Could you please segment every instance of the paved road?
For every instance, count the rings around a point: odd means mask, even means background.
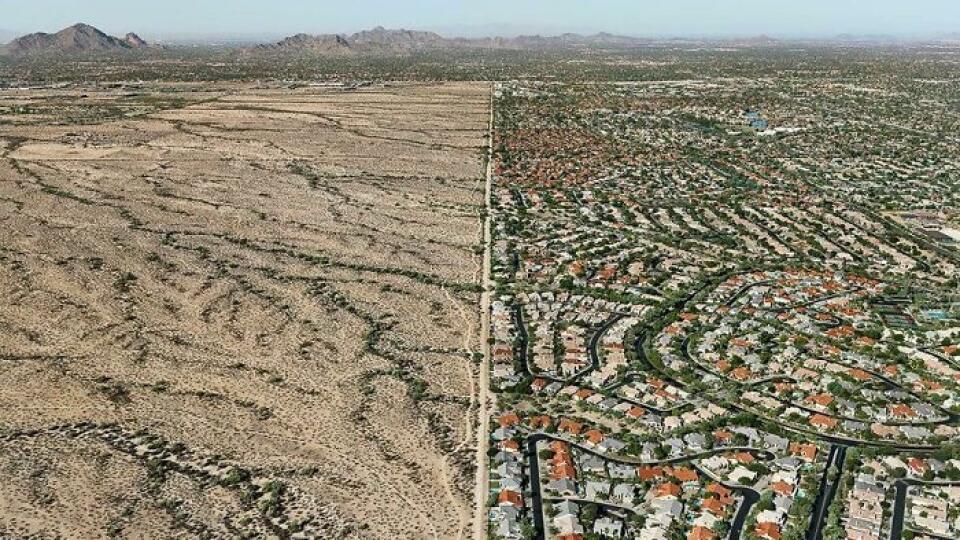
[[[641,465],[648,466],[668,465],[710,457],[715,455],[733,452],[747,452],[755,455],[762,461],[772,461],[776,456],[768,450],[747,446],[740,446],[718,447],[700,452],[659,460],[646,461],[641,458],[601,452],[578,441],[555,433],[531,432],[527,438],[532,438],[536,440],[554,440],[564,442],[576,447],[582,451],[599,457],[605,460],[624,464],[637,466]]]
[[[718,448],[695,454],[649,462],[645,462],[641,460],[601,453],[569,439],[546,433],[532,433],[527,438],[527,450],[530,466],[530,476],[531,502],[534,514],[534,523],[537,529],[536,540],[544,540],[545,523],[543,516],[543,498],[540,487],[539,460],[536,450],[537,441],[546,441],[559,440],[575,446],[580,450],[608,461],[633,465],[643,464],[648,465],[664,465],[685,462],[722,453],[743,451],[752,452],[762,460],[771,460],[776,457],[766,450],[750,447],[738,447]],[[732,538],[739,538],[746,518],[751,508],[760,498],[760,494],[748,487],[717,481],[722,485],[740,494],[744,499],[731,525]],[[611,505],[623,509],[633,511],[628,508],[617,505]],[[603,501],[589,501],[603,505]]]
[[[740,297],[751,289],[755,287],[772,284],[775,280],[762,280],[760,281],[751,282],[743,286],[732,295],[725,303],[725,307],[732,307],[733,305]]]
[[[518,305],[514,307],[514,316],[519,338],[519,342],[516,353],[522,357],[522,363],[530,376],[565,384],[572,383],[587,373],[597,368],[599,364],[599,360],[596,350],[597,343],[602,336],[611,326],[624,317],[624,314],[616,314],[601,325],[592,335],[588,345],[588,351],[591,364],[570,376],[565,378],[542,372],[533,372],[528,353],[529,347],[529,336],[526,329],[522,308]]]
[[[937,450],[938,446],[909,444],[881,441],[870,441],[840,436],[831,435],[805,428],[782,421],[775,420],[759,411],[744,406],[737,401],[714,396],[706,397],[705,399],[725,407],[754,415],[763,422],[776,425],[784,430],[821,440],[834,445],[847,446],[867,446],[892,449],[901,451],[930,452]],[[681,352],[687,362],[696,368],[702,370],[691,357],[687,346],[688,338],[681,345]],[[652,368],[659,373],[661,378],[681,388],[686,387],[684,384],[672,378],[666,373],[658,369],[650,364]],[[642,344],[635,344],[638,356],[644,355]]]
[[[739,491],[743,497],[743,500],[739,506],[737,512],[732,521],[729,533],[727,538],[733,540],[739,540],[742,536],[742,531],[747,517],[754,504],[760,500],[760,494],[752,489],[740,489]]]
[[[591,337],[588,344],[588,353],[591,363],[589,367],[573,375],[570,379],[572,381],[578,379],[587,373],[598,368],[600,363],[599,355],[597,351],[597,347],[600,340],[609,328],[625,317],[621,314],[615,314],[598,328]]]
[[[926,485],[960,486],[960,481],[939,481],[925,482],[917,480],[902,479],[894,482],[895,493],[892,517],[891,520],[890,540],[901,540],[902,536],[905,512],[905,506],[907,493],[910,486],[917,485],[921,486]]]
[[[822,475],[815,504],[815,509],[806,536],[806,540],[821,540],[823,527],[830,504],[834,498],[842,478],[842,473],[847,446],[832,445],[828,457],[827,464]],[[833,483],[828,481],[834,468],[837,472],[837,478]]]
[[[895,493],[893,511],[891,522],[890,540],[901,540],[903,527],[905,508],[905,504],[908,486],[903,480],[899,480],[894,483]]]
[[[695,469],[705,476],[727,488],[740,494],[742,499],[732,520],[730,529],[726,538],[729,540],[739,540],[742,536],[742,530],[748,515],[753,506],[760,500],[761,494],[749,486],[734,484],[720,480],[715,474],[697,465],[692,465]],[[774,455],[769,453],[767,457],[774,458]]]
[[[536,531],[535,540],[544,540],[546,530],[543,512],[543,504],[541,490],[539,457],[536,448],[537,442],[547,438],[534,435],[527,438],[527,448],[529,469],[531,496],[531,502],[534,516],[533,521]]]

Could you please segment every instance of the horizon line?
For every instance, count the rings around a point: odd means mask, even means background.
[[[782,41],[825,41],[841,39],[866,40],[919,41],[934,39],[960,38],[960,31],[942,31],[893,33],[883,32],[870,33],[854,32],[840,32],[827,34],[762,32],[754,33],[724,32],[666,33],[633,34],[603,30],[582,29],[578,31],[573,29],[534,29],[500,33],[462,33],[468,26],[386,27],[382,25],[367,26],[358,30],[327,32],[314,32],[302,30],[258,31],[214,31],[206,32],[167,30],[155,31],[140,31],[135,28],[120,30],[112,28],[108,31],[95,24],[79,22],[53,30],[22,30],[0,28],[0,32],[18,37],[35,33],[55,33],[78,24],[86,24],[106,33],[122,35],[128,32],[162,41],[169,41],[216,39],[227,40],[281,39],[298,34],[348,36],[354,33],[383,28],[393,31],[433,32],[447,39],[481,39],[533,37],[556,37],[566,35],[590,36],[605,35],[634,39],[665,40],[697,39],[704,40],[728,40],[764,38]],[[476,26],[477,29],[501,26],[505,28],[523,26],[506,24],[502,25],[486,24]],[[459,33],[454,27],[460,28]]]

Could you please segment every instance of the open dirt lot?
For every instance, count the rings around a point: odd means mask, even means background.
[[[488,84],[402,85],[344,88],[180,84],[139,87],[5,90],[0,111],[0,484],[0,537],[131,538],[310,536],[329,538],[466,538],[470,531],[476,436],[479,253],[484,185],[482,156],[488,130]]]

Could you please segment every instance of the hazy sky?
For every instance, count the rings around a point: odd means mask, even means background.
[[[608,31],[641,36],[717,35],[829,36],[840,33],[918,35],[960,31],[960,0],[0,0],[0,29],[16,31],[54,31],[76,22],[86,22],[112,33],[134,31],[149,36],[168,34],[273,34],[349,32],[378,25],[394,28],[431,29],[450,35],[461,35]]]

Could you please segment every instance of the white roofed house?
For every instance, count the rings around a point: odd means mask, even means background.
[[[629,483],[621,483],[614,486],[612,494],[612,499],[626,506],[632,506],[636,497],[636,486]]]
[[[552,520],[553,527],[558,534],[582,534],[584,530],[579,521],[578,515],[579,507],[577,504],[569,501],[561,501],[553,505],[554,509],[557,513]]]
[[[612,538],[621,538],[623,529],[623,521],[605,516],[594,521],[593,532],[603,537]]]

